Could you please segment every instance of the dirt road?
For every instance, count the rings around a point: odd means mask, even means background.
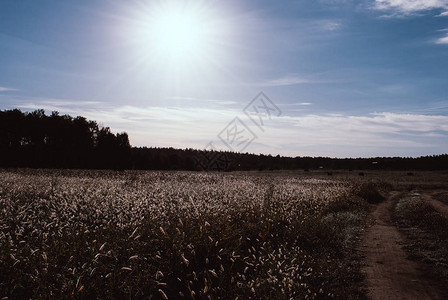
[[[443,299],[438,291],[435,290],[432,282],[424,278],[417,262],[411,261],[406,258],[406,254],[401,245],[405,243],[403,238],[391,220],[390,211],[393,202],[390,196],[388,200],[377,205],[372,213],[372,224],[366,231],[361,244],[361,253],[365,258],[365,265],[362,271],[365,273],[368,287],[368,297],[371,299]]]
[[[429,201],[434,208],[440,213],[446,216],[448,216],[448,205],[447,205],[442,202],[438,200],[433,197],[435,193],[434,192],[430,194],[428,193],[423,193],[421,196],[424,200]]]

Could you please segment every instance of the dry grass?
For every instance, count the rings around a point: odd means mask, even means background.
[[[1,171],[0,194],[0,293],[3,298],[145,298],[176,299],[180,297],[200,299],[239,299],[342,298],[361,298],[359,265],[352,255],[366,209],[366,201],[359,196],[359,182],[336,177],[323,179],[288,175],[195,173],[181,172],[138,172],[38,171]]]
[[[448,281],[448,217],[443,215],[436,211],[430,203],[423,200],[417,192],[410,192],[407,196],[402,198],[397,201],[394,212],[394,216],[402,231],[405,232],[409,242],[406,246],[411,258],[424,262],[428,267],[428,275],[441,280],[445,286]]]

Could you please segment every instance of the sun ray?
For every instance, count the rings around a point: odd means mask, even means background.
[[[225,5],[211,1],[186,1],[167,0],[163,1],[148,1],[138,7],[127,11],[126,19],[122,24],[123,33],[122,37],[126,42],[126,55],[129,60],[128,66],[120,76],[123,80],[146,81],[161,91],[171,95],[187,91],[195,91],[206,82],[210,85],[222,83],[224,78],[231,78],[236,82],[241,82],[229,67],[237,53],[234,18]]]

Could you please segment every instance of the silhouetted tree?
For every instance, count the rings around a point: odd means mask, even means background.
[[[89,121],[85,118],[80,116],[73,118],[68,115],[60,116],[58,112],[54,112],[49,116],[45,115],[45,110],[39,110],[29,113],[23,113],[19,110],[13,110],[0,111],[0,165],[6,167],[39,167],[62,168],[113,168],[122,169],[130,167],[130,147],[128,135],[124,133],[114,135],[109,128],[102,128],[94,121]]]

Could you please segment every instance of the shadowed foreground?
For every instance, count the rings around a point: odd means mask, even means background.
[[[366,275],[368,287],[368,294],[370,299],[445,299],[437,288],[435,283],[425,277],[418,263],[407,259],[407,254],[403,249],[404,239],[392,221],[390,215],[393,203],[392,199],[388,198],[387,201],[380,203],[374,210],[372,214],[373,224],[368,229],[364,236],[361,246],[361,252],[365,257],[365,265],[362,270]]]

